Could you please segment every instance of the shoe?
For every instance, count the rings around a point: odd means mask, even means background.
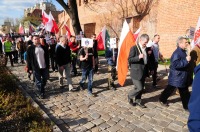
[[[76,91],[78,90],[75,88],[73,88],[73,87],[70,83],[69,87],[69,91],[73,92]]]
[[[84,87],[79,84],[78,89],[82,90],[86,89]]]
[[[163,102],[159,100],[160,101],[158,101],[160,105],[164,107],[168,107],[169,105],[167,103],[163,103]]]
[[[133,106],[136,106],[136,103],[133,102],[133,99],[129,98],[129,95],[128,98],[128,103]]]
[[[40,99],[45,99],[45,94],[43,93],[42,92],[39,96]]]
[[[92,96],[95,97],[95,96],[92,92],[88,92],[88,96]]]
[[[144,104],[140,103],[136,103],[136,106],[139,106],[141,108],[147,108]]]

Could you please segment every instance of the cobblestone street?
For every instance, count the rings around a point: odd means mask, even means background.
[[[158,79],[159,79],[157,88],[151,88],[151,79],[146,79],[145,92],[142,97],[143,101],[148,108],[142,109],[138,106],[134,107],[129,104],[127,100],[127,95],[128,91],[134,87],[131,80],[129,74],[124,87],[117,86],[117,91],[109,90],[107,87],[107,70],[105,60],[106,59],[100,58],[100,74],[94,74],[93,91],[97,96],[97,97],[88,96],[87,90],[74,92],[69,92],[67,86],[61,89],[58,84],[58,77],[57,72],[53,72],[50,68],[50,79],[47,83],[46,90],[46,99],[39,99],[35,94],[36,89],[32,81],[28,79],[27,75],[24,70],[24,65],[16,63],[14,67],[10,67],[10,63],[8,66],[11,70],[13,74],[17,76],[22,86],[40,106],[55,124],[59,126],[60,130],[54,130],[58,131],[62,130],[64,132],[70,131],[83,132],[87,131],[90,132],[96,132],[100,131],[107,132],[146,132],[144,131],[153,132],[160,132],[162,131],[167,132],[171,132],[175,131],[180,132],[188,132],[187,126],[188,112],[184,111],[184,110],[180,101],[179,95],[174,95],[169,98],[169,107],[162,107],[158,102],[158,98],[160,94],[165,87],[167,83],[167,76],[166,71],[164,66],[159,65],[158,74]],[[77,76],[72,78],[74,88],[78,86],[81,76]],[[85,84],[85,89],[87,86]]]

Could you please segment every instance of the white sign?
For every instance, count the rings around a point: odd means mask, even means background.
[[[81,41],[81,46],[84,47],[93,47],[93,39],[87,38],[82,38]]]
[[[81,40],[82,36],[83,35],[76,35],[76,40]]]
[[[194,27],[190,27],[190,34],[189,38],[192,39],[194,38],[195,28]]]
[[[117,48],[116,43],[116,38],[110,38],[110,48]]]

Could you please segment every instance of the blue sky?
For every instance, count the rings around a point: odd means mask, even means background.
[[[45,1],[43,0],[0,0],[0,24],[1,26],[4,22],[5,18],[22,18],[22,17],[24,13],[24,9],[30,7],[34,6],[36,2]],[[52,0],[53,4],[57,6],[55,7],[59,10],[63,10],[63,8],[58,4],[56,0]]]

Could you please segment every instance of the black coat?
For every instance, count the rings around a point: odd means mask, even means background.
[[[56,53],[56,61],[58,65],[58,66],[62,66],[67,64],[70,63],[71,63],[71,51],[69,46],[66,46],[65,48],[60,45],[58,45],[56,51],[55,55]]]
[[[30,46],[27,50],[27,62],[28,70],[32,70],[36,71],[34,70],[39,70],[39,68],[40,70],[39,65],[37,61],[37,58],[35,52],[35,47],[37,46],[34,45]],[[44,51],[44,56],[45,60],[46,68],[49,68],[49,55],[48,48],[44,47],[46,46],[41,45],[41,47]]]
[[[150,49],[146,49],[147,55],[147,63],[146,67],[144,64],[144,60],[143,59],[139,59],[139,53],[140,55],[139,51],[136,45],[132,47],[131,47],[128,59],[131,70],[130,69],[130,74],[131,78],[135,79],[136,80],[141,80],[143,76],[144,77],[148,76],[148,72],[154,68],[154,64],[155,60],[153,56],[153,54],[149,55],[148,54],[148,50]],[[139,49],[140,49],[141,53],[142,52],[140,48]],[[138,48],[139,46],[138,44]]]

